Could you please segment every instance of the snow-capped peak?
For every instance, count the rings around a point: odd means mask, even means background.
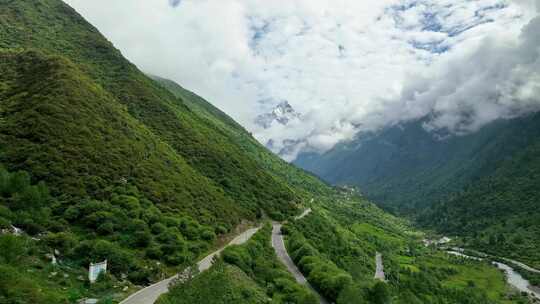
[[[283,125],[287,125],[291,120],[298,119],[301,117],[300,113],[296,112],[292,106],[286,100],[281,102],[269,113],[261,114],[255,119],[255,123],[260,126],[266,129],[271,127],[272,123],[275,121]]]

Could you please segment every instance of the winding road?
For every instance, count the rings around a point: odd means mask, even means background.
[[[177,274],[138,291],[131,295],[119,304],[153,304],[159,297],[161,295],[168,292],[168,287],[171,282],[180,276]],[[210,254],[198,262],[197,265],[199,272],[207,271],[212,265],[213,258],[221,253],[227,246],[234,245],[239,245],[244,243],[250,239],[261,227],[257,227],[245,231],[237,236],[231,241],[229,243],[218,250]]]
[[[281,223],[273,223],[272,240],[272,244],[278,257],[281,261],[294,276],[297,282],[310,288],[319,298],[320,304],[329,304],[307,281],[306,279],[298,269],[288,254],[286,250],[281,230]],[[166,293],[171,282],[178,278],[187,271],[181,274],[177,274],[171,277],[144,288],[134,293],[119,304],[153,304],[162,294]],[[202,272],[207,270],[212,266],[212,262],[215,256],[219,255],[227,246],[234,245],[239,245],[248,241],[261,227],[257,227],[245,231],[236,237],[226,245],[205,257],[197,263],[198,271]],[[311,213],[312,209],[308,208],[301,214],[294,219],[296,220],[301,219]]]
[[[288,270],[294,277],[298,283],[304,285],[310,289],[319,299],[319,303],[324,304],[331,304],[324,298],[315,290],[296,266],[290,256],[288,255],[281,230],[282,225],[279,223],[273,223],[272,238],[272,245],[274,248],[279,260],[285,265]],[[309,211],[300,218],[304,217],[306,215],[311,211]]]

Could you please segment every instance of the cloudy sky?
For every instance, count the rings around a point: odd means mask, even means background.
[[[429,115],[432,119],[424,126],[429,130],[445,129],[456,134],[472,132],[494,119],[511,117],[538,110],[540,102],[540,22],[535,5],[538,0],[280,0],[65,0],[109,38],[123,54],[145,72],[169,78],[204,97],[240,122],[264,143],[273,138],[275,151],[282,149],[284,141],[298,143],[284,158],[291,161],[299,151],[326,151],[338,142],[350,139],[359,131],[373,130],[396,123]],[[254,117],[269,110],[285,99],[303,116],[286,126],[276,123],[266,130],[254,124]]]

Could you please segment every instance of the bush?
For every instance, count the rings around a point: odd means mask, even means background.
[[[108,221],[106,221],[98,226],[96,230],[100,235],[108,235],[113,233],[114,231],[114,225],[112,222]]]
[[[11,221],[3,217],[0,217],[0,229],[6,229],[10,228],[11,224]]]
[[[391,295],[389,290],[387,284],[386,284],[382,282],[377,282],[372,288],[370,291],[370,297],[371,303],[376,304],[387,304],[391,303]]]
[[[27,240],[23,237],[7,234],[9,235],[0,235],[0,259],[5,263],[9,264],[13,264],[20,260],[26,253],[27,249]]]
[[[201,239],[207,241],[211,241],[215,239],[216,237],[215,233],[209,228],[205,229],[201,232]]]
[[[153,259],[161,259],[163,254],[159,246],[155,243],[151,243],[147,248],[145,252],[147,257]]]
[[[57,233],[49,233],[42,239],[48,247],[59,250],[62,253],[66,253],[72,250],[76,245],[78,241],[75,235],[71,233],[67,232],[61,232]]]
[[[161,223],[154,223],[151,227],[151,229],[152,233],[157,234],[155,235],[160,234],[166,231],[167,229],[167,227]]]

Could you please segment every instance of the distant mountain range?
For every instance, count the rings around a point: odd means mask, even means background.
[[[529,145],[540,135],[540,120],[537,114],[511,120],[500,120],[490,124],[475,133],[462,136],[428,132],[422,127],[427,118],[401,124],[386,128],[378,132],[360,134],[352,141],[339,144],[331,150],[321,155],[313,153],[300,154],[294,163],[299,166],[318,175],[327,181],[334,184],[358,186],[364,194],[385,208],[404,211],[428,206],[460,190],[473,181],[495,171],[499,162],[505,160]]]

